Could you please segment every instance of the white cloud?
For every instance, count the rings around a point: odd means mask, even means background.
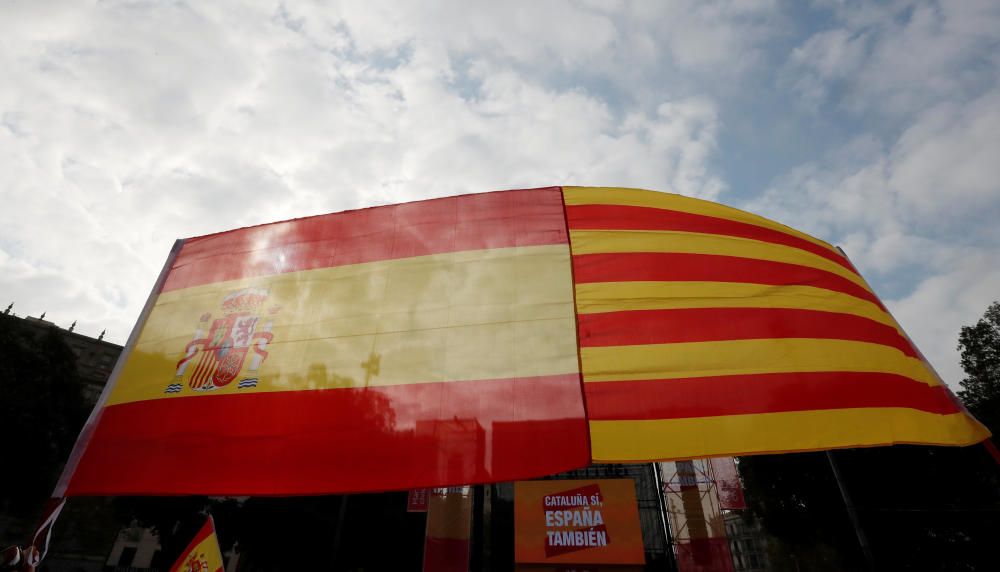
[[[471,10],[461,2],[409,7],[392,4],[216,4],[134,2],[52,7],[31,3],[6,4],[0,17],[0,64],[7,88],[0,89],[0,185],[7,208],[0,212],[0,292],[17,302],[17,312],[36,315],[43,311],[62,325],[79,318],[78,331],[94,334],[108,326],[111,339],[123,341],[174,238],[292,217],[433,196],[560,183],[613,184],[667,189],[712,198],[725,186],[710,169],[719,123],[714,102],[706,97],[672,97],[669,92],[647,92],[644,103],[623,108],[573,82],[548,81],[548,74],[612,67],[618,45],[650,32],[627,33],[625,17],[591,6],[559,1],[527,11],[484,5]]]
[[[891,301],[889,305],[896,318],[911,335],[941,376],[954,388],[958,390],[958,384],[965,376],[961,369],[957,347],[959,333],[962,326],[975,324],[991,303],[1000,299],[1000,253],[995,249],[964,252],[962,256],[957,256],[938,273],[922,281],[912,293],[902,299]]]
[[[1000,166],[997,161],[1000,152],[1000,88],[966,105],[940,105],[922,114],[914,125],[905,131],[899,140],[891,158],[894,167],[889,185],[906,195],[923,217],[933,217],[940,223],[953,225],[969,214],[992,208],[995,217],[1000,217],[997,201],[1000,191]]]
[[[790,57],[794,77],[793,86],[809,107],[815,107],[825,102],[829,95],[828,91],[832,83],[844,81],[854,76],[864,64],[866,53],[866,35],[841,28],[819,32],[811,37],[801,46],[794,49]]]
[[[16,302],[19,314],[45,311],[62,326],[79,318],[78,331],[93,334],[108,326],[112,339],[123,341],[174,238],[297,216],[458,193],[564,183],[639,186],[733,202],[730,186],[745,194],[758,191],[722,177],[717,167],[728,119],[741,118],[740,129],[788,131],[790,137],[825,139],[831,132],[814,132],[791,110],[774,125],[757,117],[757,89],[794,89],[812,115],[842,127],[851,143],[790,169],[762,196],[740,197],[746,207],[844,245],[948,380],[957,382],[954,346],[958,325],[974,322],[999,286],[993,272],[1000,238],[996,156],[1000,156],[1000,56],[994,36],[1000,20],[996,2],[819,3],[828,20],[796,42],[803,24],[771,1],[555,2],[514,5],[446,1],[417,4],[376,2],[105,2],[97,3],[7,2],[0,9],[0,195],[8,207],[0,210],[0,294]],[[772,57],[788,42],[795,43],[775,62]]]
[[[937,2],[918,0],[875,4],[849,1],[823,2],[835,20],[803,41],[790,55],[781,72],[782,85],[792,85],[807,108],[831,121],[855,125],[851,142],[780,177],[767,192],[746,202],[749,207],[842,245],[946,380],[954,385],[963,378],[956,349],[959,327],[976,321],[991,301],[1000,298],[999,249],[1000,206],[1000,137],[1000,74],[996,30],[1000,28],[1000,5],[994,2]]]
[[[997,246],[1000,194],[1000,140],[994,135],[1000,127],[1000,90],[985,95],[966,106],[936,106],[917,116],[911,126],[887,149],[874,139],[861,137],[824,161],[800,166],[761,196],[749,201],[746,207],[841,245],[866,277],[884,287],[880,293],[919,346],[949,383],[956,384],[962,377],[955,347],[960,326],[974,323],[991,301],[1000,298],[1000,252]]]
[[[662,32],[667,38],[667,45],[673,58],[680,68],[702,72],[720,68],[726,71],[743,70],[760,63],[762,45],[779,31],[776,26],[778,19],[775,2],[768,0],[754,0],[743,2],[715,1],[700,1],[663,3],[657,8],[663,12],[655,18],[663,25]]]
[[[838,24],[812,36],[793,52],[785,71],[787,81],[802,94],[809,107],[830,104],[858,113],[876,113],[899,119],[939,102],[964,100],[968,94],[991,84],[1000,64],[996,57],[996,30],[1000,28],[1000,4],[990,0],[971,0],[960,2],[938,2],[930,0],[908,0],[883,3],[844,1],[822,3],[832,10]]]

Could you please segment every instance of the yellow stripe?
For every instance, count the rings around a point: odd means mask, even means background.
[[[185,555],[185,561],[193,555],[200,561],[203,557],[205,562],[207,562],[208,567],[206,572],[213,572],[223,568],[224,564],[218,542],[217,534],[213,533],[200,542],[189,552]],[[183,564],[178,570],[185,570]]]
[[[590,421],[593,461],[598,462],[622,462],[684,459],[715,456],[769,453],[905,443],[952,445],[967,445],[979,442],[989,436],[989,431],[963,413],[942,415],[904,408],[866,408],[757,414],[662,420]]]
[[[849,314],[869,319],[901,330],[892,317],[871,302],[838,292],[807,286],[783,286],[741,283],[713,282],[618,282],[577,284],[576,289],[577,308],[580,314],[636,310],[680,309],[689,308],[765,308],[804,309]]]
[[[181,393],[164,394],[187,343],[194,339],[203,313],[212,313],[212,320],[222,316],[221,301],[229,293],[248,287],[269,289],[268,299],[259,312],[259,329],[270,320],[274,339],[266,348],[269,354],[257,372],[249,372],[249,355],[239,377],[258,377],[256,392],[539,376],[578,372],[569,252],[567,245],[546,245],[443,254],[306,271],[205,285],[161,294],[111,396],[108,404],[193,394],[186,384],[197,366],[201,353],[188,363]],[[242,393],[235,382],[206,394]],[[379,360],[378,375],[368,375],[364,364],[374,357]],[[201,324],[205,336],[212,321]]]
[[[611,205],[636,206],[657,208],[732,220],[774,230],[798,237],[825,248],[839,255],[842,255],[835,247],[826,242],[782,224],[754,214],[713,202],[697,199],[676,194],[628,188],[588,187],[563,187],[565,204],[570,205],[604,204]]]
[[[823,257],[795,248],[777,244],[742,238],[719,235],[669,231],[571,231],[571,238],[573,254],[620,253],[638,252],[657,253],[683,253],[730,256],[793,264],[818,269],[838,275],[869,290],[867,283],[856,273]]]
[[[678,378],[767,373],[839,371],[858,372],[880,372],[900,375],[932,385],[939,385],[937,378],[920,360],[906,356],[895,348],[872,343],[839,340],[788,338],[783,339],[741,340],[581,348],[584,380],[590,382]]]

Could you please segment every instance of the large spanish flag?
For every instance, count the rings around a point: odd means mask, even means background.
[[[467,195],[294,220],[179,241],[61,478],[56,494],[149,494],[280,495],[420,488],[530,478],[598,462],[662,460],[898,443],[971,444],[989,433],[965,412],[843,254],[820,240],[743,211],[676,195],[630,189],[565,187]]]
[[[663,460],[907,443],[963,445],[979,442],[990,433],[967,414],[846,257],[834,246],[767,219],[711,202],[645,190],[566,187],[564,193],[573,254],[582,365],[594,460],[604,462]]]
[[[184,240],[169,263],[136,334],[113,375],[112,387],[83,435],[61,483],[67,494],[167,494],[280,495],[401,489],[517,479],[557,472],[587,464],[590,458],[579,372],[569,248],[561,190],[553,188],[468,195],[301,219]]]

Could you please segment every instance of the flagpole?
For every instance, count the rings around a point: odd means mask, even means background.
[[[995,444],[991,438],[986,438],[982,443],[985,448],[990,455],[997,464],[1000,467],[1000,451]]]
[[[832,451],[828,449],[825,452],[850,519],[865,559],[867,568],[872,572],[876,570],[873,556],[866,536],[861,526],[855,507],[843,481]],[[926,360],[903,330],[899,328],[900,332],[918,354],[926,366],[937,376],[930,363]],[[839,251],[855,273],[860,277],[861,275],[854,266],[846,252],[842,247],[834,247]],[[885,312],[896,322],[886,307]],[[861,279],[867,285],[863,278]]]
[[[876,569],[874,559],[868,541],[860,523],[855,507],[844,483],[838,466],[834,458],[832,451],[827,450],[826,455],[834,475],[835,479],[848,513],[860,546],[864,555],[868,570],[874,572]]]
[[[338,514],[336,528],[332,545],[332,561],[335,566],[339,555],[339,551],[345,519],[347,504],[350,495],[345,494],[340,497],[340,505],[338,508]]]

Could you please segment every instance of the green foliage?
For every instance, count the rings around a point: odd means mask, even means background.
[[[774,570],[846,570],[863,568],[860,551],[854,538],[849,520],[825,455],[821,453],[794,454],[754,456],[740,459],[739,469],[752,511],[762,518],[765,529],[771,537],[769,556]]]
[[[0,314],[0,433],[3,445],[0,478],[0,506],[8,514],[30,517],[51,493],[58,476],[89,411],[81,396],[81,382],[77,373],[73,353],[56,331],[51,330],[37,338],[23,328],[17,318]]]
[[[959,392],[959,396],[970,410],[982,421],[995,432],[1000,429],[1000,302],[994,302],[975,325],[962,327],[960,334],[958,348],[961,352],[961,363],[967,377],[960,384],[963,389]]]
[[[879,569],[906,570],[987,570],[995,564],[995,539],[1000,537],[1000,470],[982,447],[897,446],[834,451],[846,486],[854,502]],[[859,545],[824,452],[742,457],[740,467],[749,503],[771,537],[770,555],[775,570],[864,570]]]
[[[0,528],[0,544],[23,544],[29,540],[90,409],[81,395],[82,381],[77,373],[75,355],[54,327],[40,334],[13,316],[0,313],[0,443],[2,447],[0,464],[0,515],[7,526]],[[54,531],[54,550],[77,554],[106,555],[119,525],[113,520],[105,498],[74,498],[67,503]]]
[[[983,447],[896,446],[836,451],[835,456],[873,552],[877,569],[908,570],[996,570],[995,542],[1000,536],[1000,471]],[[804,453],[741,458],[740,471],[751,507],[772,538],[770,555],[775,570],[811,570],[864,569],[858,543],[824,453]],[[996,432],[1000,427],[1000,303],[993,303],[976,325],[962,328],[959,342],[966,378],[959,394],[974,415]]]

